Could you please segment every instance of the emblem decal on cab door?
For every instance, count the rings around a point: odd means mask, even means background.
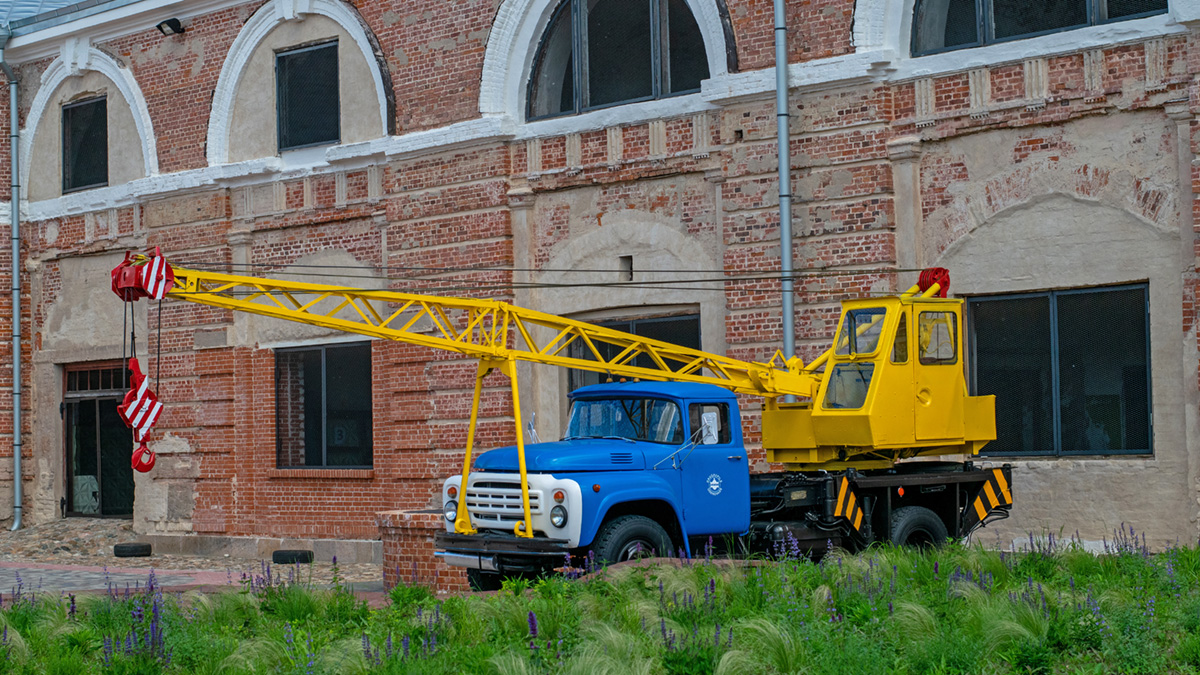
[[[720,494],[722,490],[722,479],[719,475],[714,473],[709,476],[706,481],[709,494],[716,496]]]

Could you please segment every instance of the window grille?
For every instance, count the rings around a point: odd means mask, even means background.
[[[67,193],[92,188],[106,186],[108,181],[107,109],[106,98],[100,97],[72,103],[62,106],[62,192]]]
[[[1140,18],[1167,12],[1169,0],[918,0],[914,9],[912,53],[917,56],[1064,31],[1108,22]]]
[[[984,448],[985,454],[1056,455],[1148,454],[1152,452],[1151,379],[1149,350],[1148,287],[1144,285],[1048,292],[969,300],[972,360],[972,388],[977,395],[996,395],[997,439]]]
[[[276,53],[277,117],[278,147],[280,151],[340,142],[340,109],[337,40]]]
[[[597,108],[694,92],[699,90],[701,81],[709,77],[707,58],[699,28],[684,0],[564,0],[555,11],[539,47],[529,82],[527,116],[532,119],[577,113]]]

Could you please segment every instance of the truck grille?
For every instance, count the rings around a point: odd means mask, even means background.
[[[523,519],[520,482],[484,481],[470,486],[466,491],[466,504],[474,523],[483,527],[509,527]],[[541,491],[529,490],[531,514],[540,514],[542,497]]]

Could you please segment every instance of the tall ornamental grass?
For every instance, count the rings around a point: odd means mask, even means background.
[[[414,582],[393,588],[388,606],[369,610],[344,583],[315,588],[306,569],[268,567],[219,594],[165,593],[153,575],[133,588],[111,586],[101,595],[58,595],[30,590],[22,583],[0,595],[0,673],[201,673],[549,673],[553,674],[842,673],[1200,673],[1200,547],[1172,546],[1153,554],[1131,530],[1120,530],[1101,554],[1091,554],[1075,543],[1033,538],[1017,553],[953,544],[930,552],[878,546],[856,556],[829,549],[817,564],[786,545],[772,559],[730,560],[711,558],[613,567],[577,580],[568,576],[509,582],[496,594],[439,598]]]

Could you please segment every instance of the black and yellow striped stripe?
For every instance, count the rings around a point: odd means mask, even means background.
[[[843,476],[840,482],[834,516],[847,518],[853,528],[857,531],[861,529],[863,518],[863,511],[861,503],[854,491],[850,488],[848,478]]]
[[[994,510],[998,508],[1011,506],[1013,501],[1008,482],[1002,470],[998,468],[992,470],[991,474],[971,503],[965,515],[964,522],[965,527],[969,528],[982,521]]]

